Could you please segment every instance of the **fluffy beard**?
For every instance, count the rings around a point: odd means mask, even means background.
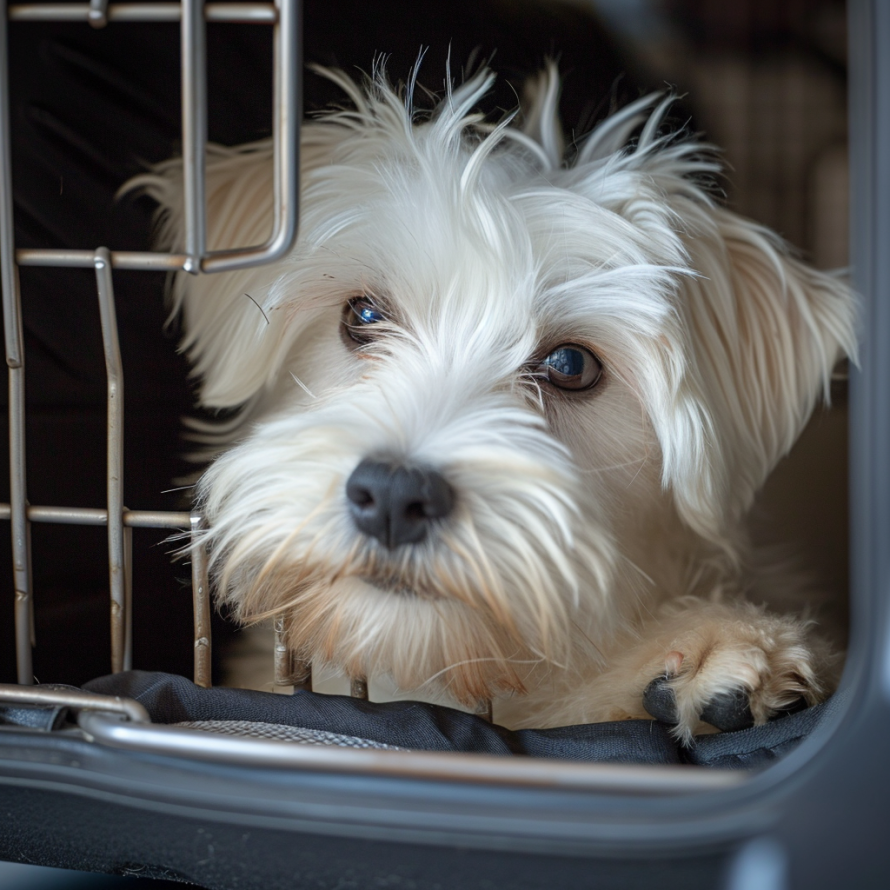
[[[216,461],[200,483],[200,504],[211,529],[212,567],[220,597],[242,622],[284,615],[289,648],[305,661],[338,665],[351,676],[390,675],[399,687],[440,689],[465,706],[503,692],[522,692],[531,666],[577,658],[574,628],[579,621],[608,634],[616,610],[606,602],[616,559],[610,536],[596,518],[596,504],[586,501],[587,515],[570,492],[581,485],[567,452],[544,430],[541,417],[523,404],[526,392],[489,394],[469,407],[464,397],[453,399],[451,414],[441,398],[426,399],[416,386],[422,361],[404,362],[404,352],[397,363],[382,354],[368,378],[345,392],[332,393],[308,410],[285,409],[276,419],[262,423],[252,437]],[[454,513],[419,544],[390,551],[356,531],[348,514],[344,491],[346,479],[364,454],[392,453],[399,441],[412,441],[412,460],[441,468],[458,494]],[[404,400],[397,394],[407,377],[414,380]],[[405,402],[418,410],[412,418]]]

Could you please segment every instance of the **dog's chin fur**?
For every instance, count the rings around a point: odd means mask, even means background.
[[[545,726],[646,715],[642,696],[651,679],[665,675],[675,694],[679,735],[696,731],[708,702],[742,688],[757,722],[799,697],[814,702],[832,688],[840,658],[804,617],[783,614],[781,580],[764,578],[748,549],[743,520],[757,489],[797,438],[842,354],[854,355],[854,301],[842,281],[804,266],[775,235],[719,206],[706,184],[720,169],[709,146],[660,132],[670,98],[647,97],[601,123],[565,161],[556,111],[557,77],[550,69],[531,85],[521,128],[508,121],[492,127],[472,111],[493,80],[485,71],[455,89],[428,116],[413,110],[411,91],[392,88],[380,72],[361,87],[331,71],[354,107],[330,112],[303,127],[301,238],[289,257],[268,267],[215,276],[177,276],[172,290],[205,410],[240,409],[234,421],[197,429],[214,460],[197,487],[218,598],[242,623],[279,615],[296,656],[362,676],[389,676],[402,690],[442,694],[467,707],[493,695],[500,723]],[[456,493],[452,514],[433,522],[423,542],[388,549],[354,527],[343,488],[351,471],[368,456],[437,469]],[[271,147],[260,143],[233,149],[212,147],[208,172],[209,248],[262,242],[269,233],[272,204]],[[563,392],[531,373],[560,344],[583,345],[601,359],[604,376],[589,392]],[[160,243],[173,248],[183,239],[179,163],[173,160],[134,181],[162,204]],[[351,344],[341,328],[345,304],[366,294],[386,313],[365,345]]]

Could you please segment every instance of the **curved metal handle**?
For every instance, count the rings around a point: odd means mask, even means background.
[[[143,705],[134,699],[118,696],[109,696],[87,692],[72,688],[56,688],[0,684],[0,701],[25,706],[61,706],[79,710],[119,714],[136,723],[151,723],[150,715]]]
[[[295,244],[298,228],[299,194],[299,138],[302,107],[301,72],[301,57],[299,40],[300,6],[298,0],[278,0],[278,21],[275,26],[275,103],[273,129],[274,159],[274,226],[272,234],[265,244],[259,246],[212,252],[205,256],[200,265],[201,271],[208,273],[232,271],[275,261],[283,257]],[[201,219],[204,212],[202,187]]]

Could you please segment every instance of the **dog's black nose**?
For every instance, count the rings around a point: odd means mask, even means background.
[[[354,520],[360,530],[376,539],[389,549],[421,541],[425,537],[431,520],[444,518],[451,512],[454,501],[453,490],[441,474],[429,468],[415,467],[407,468],[396,463],[367,459],[359,464],[347,480],[346,493]]]

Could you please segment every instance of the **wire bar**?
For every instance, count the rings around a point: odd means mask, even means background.
[[[11,503],[0,505],[0,519],[10,519],[15,577],[15,619],[18,681],[25,684],[33,683],[32,654],[34,631],[30,551],[30,522],[107,526],[108,533],[112,639],[112,672],[130,668],[132,616],[132,527],[196,531],[201,519],[182,512],[130,511],[123,506],[123,374],[114,310],[112,270],[215,272],[239,269],[279,259],[291,249],[297,234],[301,62],[298,0],[279,0],[275,3],[225,3],[185,0],[181,3],[119,3],[97,0],[81,3],[7,3],[0,10],[0,220],[0,264],[9,384]],[[82,21],[100,29],[113,22],[169,22],[181,24],[183,179],[186,222],[185,253],[75,249],[18,249],[14,245],[6,56],[8,21]],[[25,410],[24,355],[18,265],[63,268],[93,268],[97,278],[108,384],[107,509],[57,506],[28,506],[25,479]],[[207,254],[206,243],[205,161],[207,133],[205,22],[234,22],[272,25],[274,49],[274,214],[272,234],[266,243]],[[210,685],[210,605],[205,554],[196,552],[193,567],[195,586],[195,678],[198,685]],[[311,683],[311,668],[287,655],[283,675],[297,687]]]
[[[284,619],[278,616],[274,621],[274,632],[275,636],[274,649],[274,686],[279,687],[290,686],[290,655],[286,643]]]
[[[126,617],[124,643],[124,665],[123,669],[127,671],[132,669],[133,608],[133,542],[132,528],[123,526],[123,557],[124,575],[125,613]]]
[[[183,0],[181,26],[181,88],[183,163],[183,183],[186,251],[188,258],[184,270],[193,273],[199,272],[206,249],[206,224],[205,179],[207,129],[206,48],[205,23],[203,13],[203,0]]]
[[[202,270],[209,273],[236,270],[275,261],[285,256],[295,243],[298,227],[299,169],[299,138],[302,103],[302,67],[299,37],[299,4],[294,0],[277,0],[278,20],[273,28],[274,40],[274,118],[273,122],[274,168],[274,212],[273,231],[269,239],[262,246],[212,252],[203,261]]]
[[[142,723],[151,723],[150,714],[141,703],[133,699],[120,696],[111,696],[88,692],[68,686],[33,686],[25,689],[18,685],[0,684],[0,702],[25,706],[46,706],[51,705],[67,707],[77,710],[86,709],[125,717],[130,721]]]
[[[28,525],[25,462],[25,391],[23,334],[18,270],[15,263],[9,109],[9,92],[7,54],[8,45],[6,15],[0,14],[0,146],[0,280],[2,291],[6,357],[9,379],[10,510],[15,597],[14,615],[18,682],[24,684],[33,684],[32,649],[34,641],[33,606],[31,584],[30,540]]]
[[[110,251],[112,269],[122,269],[144,271],[173,271],[186,269],[190,258],[186,255],[145,251]],[[16,262],[21,266],[27,266],[77,268],[92,268],[94,263],[94,251],[74,249],[20,249],[15,251]]]
[[[107,522],[107,510],[95,508],[28,506],[26,512],[28,523],[66,524],[92,526],[105,526]],[[190,514],[183,512],[145,511],[134,511],[123,509],[123,526],[131,528],[150,528],[184,530],[190,527]],[[9,520],[11,513],[10,504],[0,504],[0,520]]]
[[[36,3],[32,4],[13,4],[8,7],[8,17],[10,21],[75,21],[94,22],[97,18],[94,3]],[[273,3],[258,2],[254,3],[217,3],[206,3],[204,10],[205,19],[209,22],[274,25],[278,17],[278,11]],[[179,3],[166,2],[147,3],[111,3],[105,10],[105,22],[181,22],[182,8]]]
[[[202,517],[195,515],[190,519],[191,533],[191,558],[194,625],[194,684],[208,689],[212,686],[211,669],[211,607],[207,555],[204,545],[196,541],[202,528]]]
[[[312,675],[311,664],[298,658],[287,648],[285,623],[283,618],[279,617],[274,620],[275,643],[274,648],[274,686],[279,687],[293,687],[294,691],[301,689],[312,690]]]
[[[18,682],[29,684],[33,682],[32,647],[35,643],[33,611],[30,542],[30,531],[27,519],[27,506],[25,460],[25,423],[24,419],[25,399],[24,365],[9,366],[9,419],[10,473],[10,510],[15,598],[15,625],[17,672]],[[14,299],[19,300],[17,271],[13,270],[16,290]]]
[[[135,528],[159,528],[184,530],[190,528],[192,516],[185,512],[143,511],[125,511],[123,517],[125,526]]]
[[[112,672],[124,671],[131,656],[125,644],[131,619],[127,606],[126,575],[124,551],[123,516],[123,405],[124,394],[123,369],[119,346],[109,250],[101,246],[95,252],[95,265],[107,380],[107,516],[111,610]]]
[[[108,21],[107,15],[108,11],[108,0],[90,0],[88,16],[88,22],[92,28],[103,28],[107,25]]]

